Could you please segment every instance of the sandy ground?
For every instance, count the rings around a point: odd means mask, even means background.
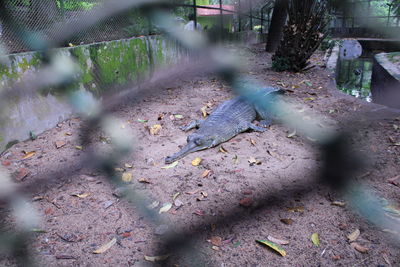
[[[211,75],[184,78],[163,86],[154,94],[119,105],[113,112],[136,136],[135,153],[123,159],[117,167],[132,174],[132,186],[141,194],[145,195],[147,203],[159,202],[156,212],[166,203],[173,203],[173,197],[178,193],[174,206],[167,212],[160,215],[171,231],[196,231],[189,237],[195,237],[193,246],[204,266],[400,266],[400,245],[393,242],[393,233],[386,233],[369,224],[350,208],[332,205],[332,201],[343,201],[341,196],[316,182],[321,162],[320,154],[313,143],[299,136],[287,137],[293,131],[280,124],[273,125],[264,133],[246,132],[223,144],[224,152],[218,147],[191,154],[183,159],[174,168],[162,169],[165,157],[178,151],[186,142],[187,133],[182,132],[178,127],[202,116],[200,109],[208,103],[210,112],[221,102],[232,97],[231,89]],[[153,264],[143,256],[157,256],[156,246],[163,242],[165,225],[153,225],[137,209],[115,195],[115,188],[109,184],[100,171],[83,162],[86,146],[79,143],[81,120],[75,117],[38,136],[37,140],[16,144],[0,158],[2,165],[13,174],[20,187],[24,188],[34,207],[41,216],[41,227],[45,233],[35,233],[31,246],[41,266],[145,266]],[[313,58],[314,68],[301,74],[277,73],[270,70],[270,55],[263,52],[262,45],[241,51],[249,68],[245,73],[262,84],[280,87],[287,90],[286,96],[293,101],[297,101],[323,118],[323,123],[332,124],[340,130],[351,124],[357,151],[368,163],[357,180],[373,188],[378,196],[386,199],[398,208],[400,204],[400,187],[386,182],[400,173],[399,146],[393,145],[400,141],[400,114],[377,105],[366,103],[336,91],[318,53]],[[288,254],[284,257],[256,243],[257,239],[267,239],[268,235],[290,242],[282,247]],[[179,266],[189,266],[199,264],[193,257],[171,255],[168,264]],[[359,252],[350,245],[347,236],[358,228],[361,234],[355,242],[369,250],[365,253]],[[94,134],[93,143],[100,149],[108,149],[107,137],[100,132]],[[93,254],[94,251],[115,237],[120,241],[102,254]],[[163,127],[157,135],[151,135],[148,128],[158,123]],[[0,265],[12,265],[13,261],[8,255],[3,255]],[[321,245],[315,246],[311,240],[312,233],[318,233]],[[1,217],[12,222],[8,209],[2,208]],[[199,166],[192,166],[191,161],[199,156],[202,160]],[[252,157],[262,164],[250,166],[248,159]],[[24,152],[36,151],[33,156],[23,160]],[[181,114],[184,118],[175,118],[172,114]],[[55,142],[62,146],[56,149]]]

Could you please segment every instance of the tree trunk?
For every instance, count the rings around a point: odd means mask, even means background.
[[[288,12],[288,10],[289,0],[276,0],[275,3],[271,20],[271,22],[268,33],[268,37],[266,47],[266,51],[269,52],[275,52],[280,42],[282,36],[283,28],[285,24]]]

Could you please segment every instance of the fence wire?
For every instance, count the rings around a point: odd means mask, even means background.
[[[112,38],[122,38],[124,32],[112,32],[114,28],[110,27],[109,33],[106,27],[125,25],[125,19],[119,19],[119,14],[140,11],[145,21],[177,42],[193,56],[193,61],[164,73],[152,80],[183,76],[190,66],[200,71],[210,67],[230,85],[235,93],[243,96],[269,114],[274,114],[280,122],[289,127],[298,129],[299,134],[312,140],[318,144],[323,155],[324,167],[319,179],[332,189],[341,192],[358,212],[368,220],[380,227],[389,228],[400,233],[398,218],[385,216],[379,199],[354,181],[354,177],[364,166],[360,158],[355,155],[348,143],[349,138],[346,133],[337,133],[331,129],[322,129],[318,125],[320,121],[316,115],[306,119],[284,98],[272,99],[267,96],[260,97],[254,94],[260,85],[249,82],[246,77],[239,74],[239,67],[224,54],[208,43],[206,38],[199,32],[182,31],[171,11],[173,7],[166,1],[147,0],[127,1],[120,0],[103,2],[99,1],[61,1],[44,1],[52,11],[46,18],[49,24],[45,27],[37,23],[38,16],[43,16],[43,5],[25,1],[1,2],[0,7],[4,11],[0,15],[6,45],[13,51],[42,49],[44,61],[41,70],[33,77],[22,77],[21,81],[8,88],[2,88],[0,100],[0,105],[17,94],[22,98],[44,87],[50,86],[69,99],[70,103],[86,122],[81,129],[82,143],[87,143],[95,129],[101,128],[111,137],[113,150],[106,155],[98,153],[93,149],[87,149],[87,161],[103,171],[110,183],[119,188],[128,201],[138,209],[149,222],[155,225],[165,224],[160,217],[146,206],[141,195],[121,182],[114,169],[115,164],[131,151],[134,137],[127,129],[121,129],[118,119],[112,116],[109,111],[110,105],[118,104],[128,95],[132,97],[149,93],[150,88],[146,82],[140,85],[140,90],[133,90],[132,83],[125,86],[125,94],[113,97],[106,107],[90,93],[67,90],[79,75],[79,71],[73,61],[69,59],[57,57],[49,53],[49,49],[68,43],[90,42]],[[8,250],[21,266],[35,266],[34,261],[28,248],[33,229],[37,228],[37,217],[28,203],[19,193],[6,172],[0,171],[0,200],[10,207],[12,215],[16,218],[17,228],[7,232],[8,228],[1,219],[0,247]],[[193,264],[194,257],[198,259],[197,265],[207,264],[191,245],[196,236],[205,231],[204,222],[193,227],[191,231],[171,234],[159,249],[158,255],[186,253],[187,265]],[[226,212],[227,216],[209,221],[208,224],[229,225],[243,219],[252,219],[244,216],[238,217],[238,210],[234,209]],[[275,194],[262,196],[259,201],[272,208],[277,204],[276,199],[284,193],[282,191]],[[309,189],[303,191],[305,186],[293,189],[293,193],[309,193]],[[97,32],[93,40],[89,35],[81,33],[93,31]],[[44,177],[40,182],[47,184],[53,177]],[[173,265],[167,260],[164,265]],[[29,80],[29,89],[26,85]]]

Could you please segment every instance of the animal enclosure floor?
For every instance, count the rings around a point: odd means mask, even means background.
[[[84,161],[87,144],[79,144],[81,119],[75,118],[62,122],[54,128],[39,135],[37,139],[16,144],[0,158],[1,164],[9,171],[41,217],[40,229],[46,232],[35,234],[30,246],[41,266],[146,266],[151,264],[144,256],[157,256],[156,247],[163,242],[165,229],[177,232],[192,231],[194,253],[181,257],[170,255],[169,263],[184,266],[196,265],[198,260],[209,266],[400,266],[400,247],[393,242],[394,234],[385,232],[369,224],[348,206],[331,205],[335,201],[343,202],[343,198],[317,181],[321,163],[321,156],[314,143],[293,133],[293,129],[275,123],[265,132],[245,132],[220,146],[191,154],[180,160],[177,166],[163,170],[165,157],[177,152],[186,142],[187,133],[181,131],[179,127],[202,117],[201,108],[206,106],[209,113],[222,102],[233,96],[228,86],[211,74],[185,77],[162,86],[140,99],[125,102],[112,111],[122,122],[121,127],[129,128],[135,135],[134,153],[124,158],[117,167],[122,175],[125,171],[132,174],[131,186],[144,196],[147,204],[159,204],[154,209],[158,212],[164,203],[176,203],[168,212],[160,214],[164,224],[152,225],[136,208],[115,195],[115,188],[110,185],[98,169],[92,169],[90,162]],[[400,114],[378,105],[367,103],[341,93],[332,87],[330,74],[323,68],[322,53],[316,53],[312,59],[313,68],[303,73],[276,73],[271,70],[271,55],[264,52],[261,45],[236,50],[246,61],[247,69],[242,72],[261,84],[286,89],[286,97],[321,117],[323,123],[334,125],[337,130],[348,128],[355,134],[351,141],[356,152],[368,163],[356,180],[373,189],[376,194],[398,208],[400,204],[400,187],[386,181],[399,175],[400,167],[400,133]],[[284,257],[257,243],[256,240],[267,240],[268,235],[290,243],[281,246],[288,254]],[[108,137],[99,130],[93,134],[92,144],[102,151],[109,149]],[[357,229],[361,232],[356,241],[361,248],[368,249],[363,253],[351,246],[347,237]],[[92,252],[117,237],[118,242],[101,255]],[[2,255],[0,265],[14,264],[10,256]],[[13,219],[4,207],[0,214],[12,225]],[[158,124],[162,127],[156,135],[151,135],[148,128]],[[320,246],[313,244],[310,237],[315,233],[319,234]],[[199,166],[193,166],[192,161],[197,157],[203,159]]]

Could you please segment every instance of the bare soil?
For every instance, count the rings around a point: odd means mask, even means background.
[[[210,113],[219,103],[232,97],[231,89],[212,75],[185,78],[162,86],[156,92],[120,105],[113,112],[137,137],[133,154],[123,159],[118,166],[133,175],[132,186],[145,197],[148,204],[158,201],[157,212],[164,203],[173,203],[173,196],[179,193],[177,198],[183,205],[160,215],[172,231],[193,231],[195,249],[205,266],[400,266],[400,246],[393,241],[393,233],[386,233],[371,225],[347,205],[343,207],[332,205],[332,201],[344,201],[341,196],[317,181],[322,160],[315,144],[297,135],[288,137],[291,130],[280,124],[273,125],[264,133],[248,131],[223,144],[224,152],[218,147],[190,154],[172,168],[162,169],[165,157],[178,151],[186,142],[187,133],[181,131],[178,127],[203,116],[200,109],[208,104]],[[46,233],[35,233],[31,246],[41,266],[145,266],[153,264],[143,256],[156,256],[158,243],[163,242],[163,226],[153,225],[136,208],[114,194],[116,189],[109,184],[100,171],[84,161],[86,145],[79,142],[80,127],[84,123],[78,118],[73,118],[42,134],[34,141],[29,140],[15,145],[0,157],[2,165],[12,173],[42,219],[40,227]],[[400,187],[386,181],[400,173],[399,147],[394,144],[400,141],[399,112],[359,100],[336,91],[322,61],[323,54],[317,52],[312,61],[315,67],[303,73],[276,73],[271,70],[270,54],[264,52],[262,46],[255,46],[240,51],[247,61],[248,69],[244,73],[260,83],[285,89],[288,98],[303,104],[338,129],[350,129],[355,134],[351,141],[357,151],[368,164],[357,179],[398,208],[400,204]],[[266,239],[269,235],[290,242],[282,247],[288,254],[284,257],[257,243],[257,239]],[[346,236],[357,229],[362,233],[356,242],[369,250],[365,254],[353,249]],[[101,149],[108,149],[107,137],[99,131],[92,141]],[[168,264],[193,265],[199,262],[186,255],[187,263],[182,263],[178,257],[171,255]],[[102,254],[92,253],[115,237],[120,241]],[[159,123],[162,127],[158,135],[151,135],[148,128]],[[312,233],[318,233],[321,245],[315,246],[311,240]],[[14,261],[5,254],[0,265],[12,265]],[[4,207],[0,215],[11,222],[10,212]],[[202,160],[199,166],[193,166],[191,161],[199,156]],[[34,156],[24,159],[24,152],[36,151]],[[250,166],[248,159],[252,157],[261,163]],[[292,224],[285,224],[282,219],[292,219]],[[55,143],[61,141],[62,147],[56,148]],[[181,114],[183,118],[174,118],[173,114]],[[73,195],[91,193],[78,197]],[[28,175],[22,178],[21,171]],[[206,170],[211,171],[203,178]]]

